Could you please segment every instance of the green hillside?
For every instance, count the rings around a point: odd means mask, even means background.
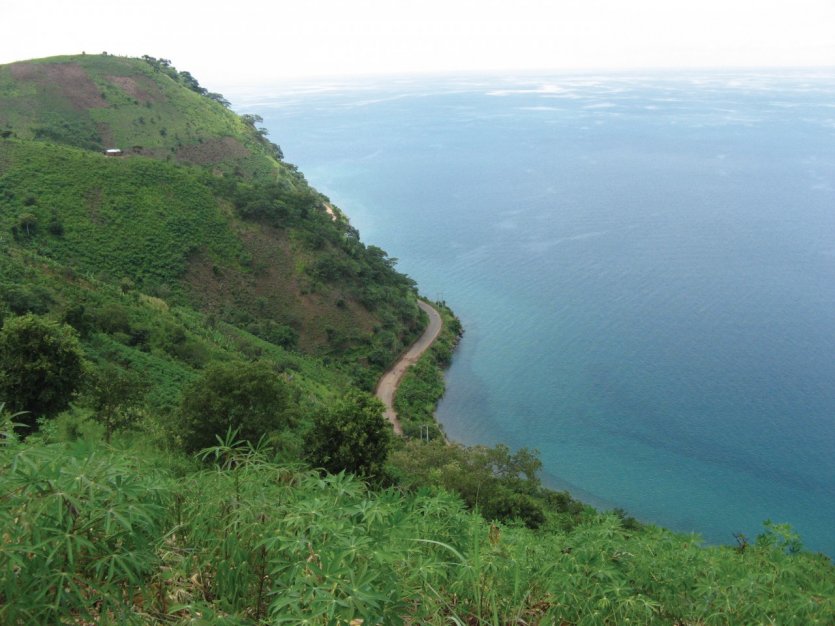
[[[252,118],[231,113],[217,94],[206,94],[188,73],[178,72],[164,61],[86,55],[0,65],[0,168],[0,198],[4,231],[16,233],[15,242],[79,271],[110,281],[129,279],[144,293],[185,303],[263,336],[283,336],[282,342],[319,355],[356,353],[377,370],[388,364],[419,329],[421,323],[411,281],[392,271],[392,262],[377,247],[366,248],[344,218],[293,167],[277,159],[281,151],[256,128]],[[101,149],[112,146],[125,150],[124,158],[105,158]],[[35,220],[36,227],[16,229],[16,222],[27,216]]]
[[[321,198],[310,188],[288,191],[276,183],[262,184],[217,177],[200,168],[183,167],[143,157],[114,159],[92,152],[44,143],[0,139],[0,226],[16,246],[112,283],[128,279],[142,292],[192,306],[238,325],[258,327],[268,322],[283,325],[305,351],[321,354],[357,347],[386,351],[376,355],[376,366],[387,364],[418,328],[418,313],[410,280],[393,272],[385,255],[363,246],[344,222],[335,222],[320,208]],[[385,333],[372,333],[378,325]]]
[[[192,76],[162,59],[83,55],[0,65],[0,624],[253,624],[367,625],[806,624],[835,624],[835,569],[827,556],[810,554],[788,525],[767,523],[760,537],[736,536],[736,546],[705,547],[700,540],[640,523],[623,511],[601,512],[541,485],[536,451],[449,445],[432,417],[461,328],[452,311],[439,302],[445,323],[440,340],[406,376],[395,400],[407,438],[395,438],[370,392],[380,375],[421,332],[425,323],[414,284],[382,249],[364,244],[345,216],[305,180],[257,126],[258,118],[231,112],[221,95],[207,93]]]

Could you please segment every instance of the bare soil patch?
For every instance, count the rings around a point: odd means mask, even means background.
[[[13,77],[20,80],[27,80],[35,82],[58,93],[68,100],[73,107],[79,110],[84,110],[92,108],[104,108],[108,106],[107,102],[102,96],[99,88],[80,65],[76,63],[38,63],[25,62],[13,64],[10,68]]]
[[[143,77],[136,78],[124,76],[107,76],[108,81],[116,85],[132,98],[144,104],[150,102],[158,102],[164,99],[157,86],[151,81]]]
[[[204,140],[204,142],[183,146],[177,150],[177,160],[200,165],[213,165],[224,161],[245,158],[250,155],[250,151],[239,141],[232,137],[221,137],[223,138]]]

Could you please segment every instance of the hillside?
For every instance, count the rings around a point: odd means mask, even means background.
[[[378,248],[364,246],[345,218],[291,166],[276,158],[281,151],[263,137],[250,117],[235,115],[191,80],[161,62],[97,56],[55,58],[0,67],[0,126],[6,139],[0,140],[0,215],[3,231],[14,234],[14,245],[110,283],[128,280],[142,293],[189,306],[246,329],[267,340],[317,355],[350,356],[377,371],[384,367],[421,328],[412,282],[392,270],[393,262]],[[124,148],[126,156],[108,159],[101,150],[109,145]],[[23,218],[34,220],[31,226],[19,227]]]

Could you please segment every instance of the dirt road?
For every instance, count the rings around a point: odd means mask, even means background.
[[[423,334],[400,359],[379,381],[375,394],[386,406],[385,417],[392,423],[395,433],[399,435],[404,434],[393,406],[393,400],[399,384],[406,370],[419,359],[422,354],[429,348],[438,336],[442,327],[442,320],[439,312],[427,303],[419,300],[418,305],[429,317],[429,323]]]

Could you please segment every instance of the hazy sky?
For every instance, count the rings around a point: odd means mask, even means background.
[[[471,70],[564,69],[606,69],[674,67],[835,66],[835,0],[270,0],[217,0],[0,0],[3,31],[0,40],[0,63],[84,51],[139,56],[144,54],[171,59],[179,69],[191,71],[210,90],[240,84],[259,84],[283,78]]]

